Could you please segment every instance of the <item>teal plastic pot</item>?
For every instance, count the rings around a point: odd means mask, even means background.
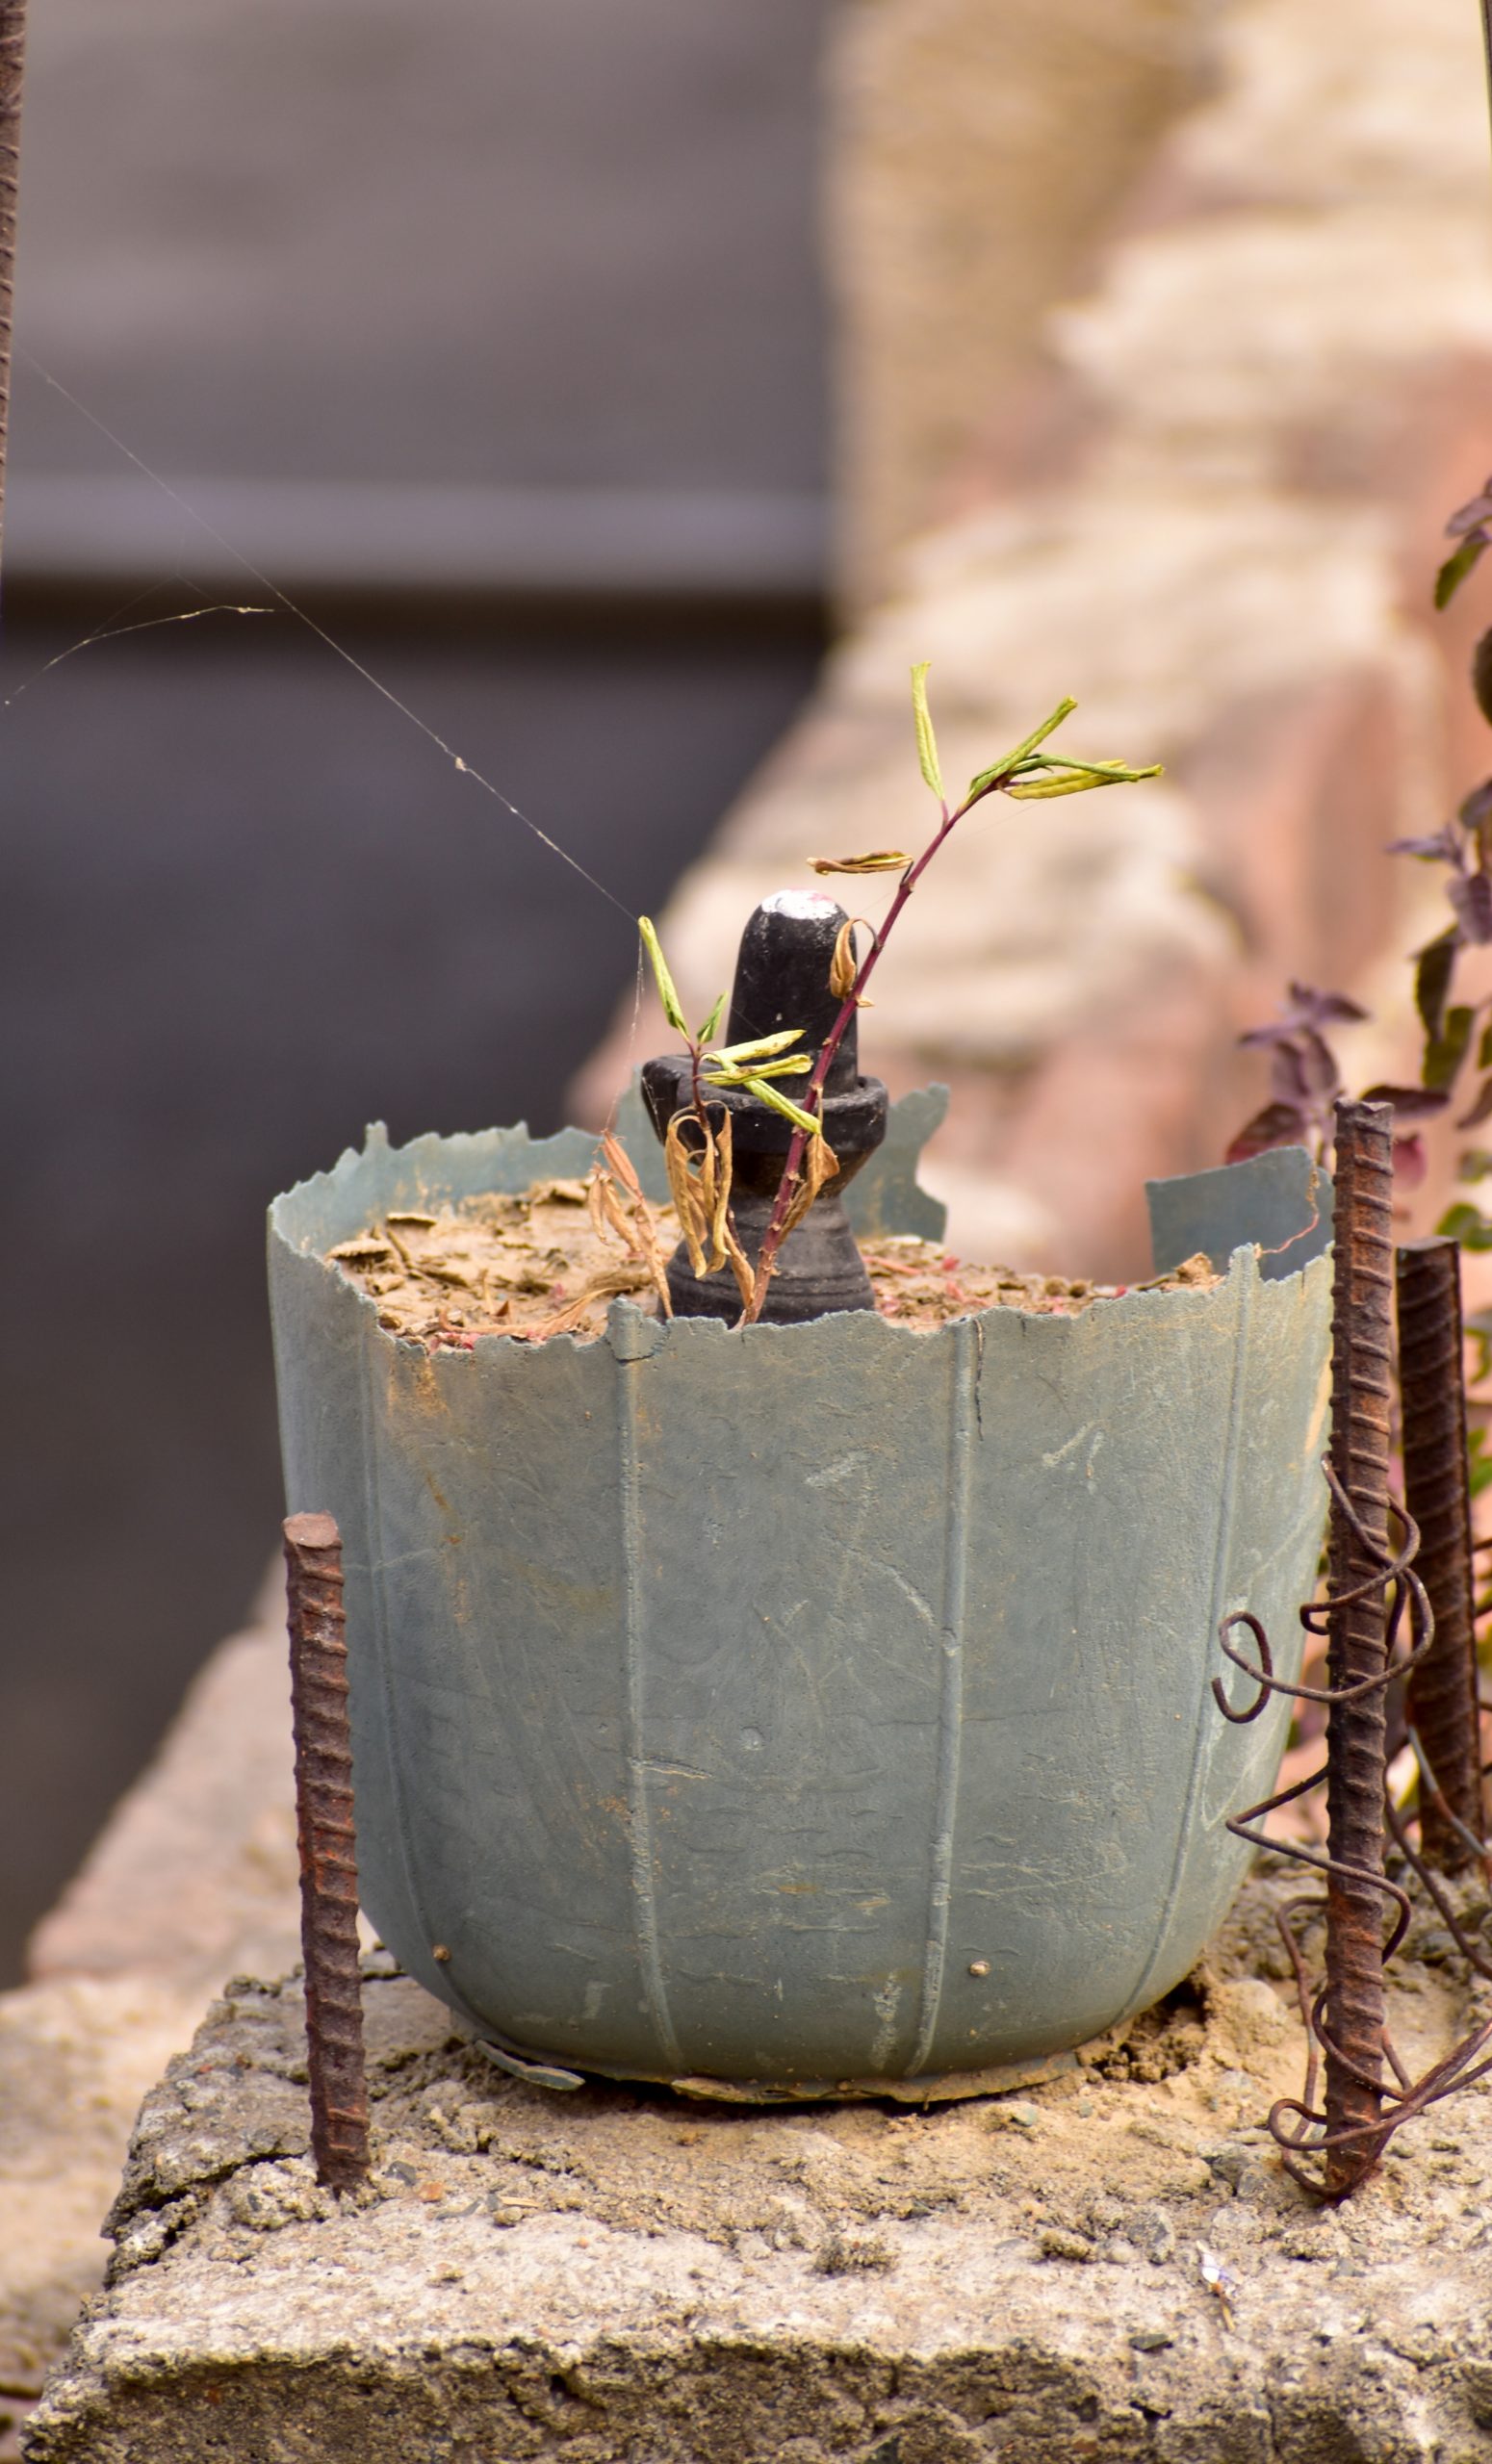
[[[1209,1695],[1220,1618],[1245,1604],[1264,1618],[1290,1678],[1296,1604],[1311,1591],[1324,1520],[1329,1298],[1325,1194],[1299,1149],[1151,1192],[1162,1267],[1204,1246],[1228,1270],[1212,1291],[1134,1292],[1068,1319],[994,1308],[925,1334],[865,1313],[738,1333],[705,1319],[663,1324],[618,1301],[601,1341],[502,1339],[436,1357],[378,1327],[374,1304],[321,1254],[383,1215],[586,1169],[594,1142],[579,1131],[536,1142],[521,1129],[389,1146],[383,1133],[272,1206],[270,1265],[289,1509],[330,1510],[344,1531],[362,1900],[400,1964],[510,2056],[543,2065],[759,2093],[936,2092],[1070,2048],[1157,1999],[1189,1970],[1224,1911],[1248,1859],[1224,1817],[1270,1789],[1284,1741],[1284,1702],[1244,1730],[1223,1723]],[[899,1106],[884,1156],[853,1195],[862,1227],[938,1230],[910,1165],[941,1106],[926,1094]]]

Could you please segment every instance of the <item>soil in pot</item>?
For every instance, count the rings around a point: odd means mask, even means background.
[[[625,1294],[650,1314],[660,1314],[661,1269],[681,1234],[672,1207],[627,1208],[627,1238],[608,1221],[591,1182],[548,1178],[518,1194],[487,1194],[437,1211],[396,1211],[326,1251],[327,1260],[376,1301],[381,1326],[430,1350],[469,1348],[481,1336],[507,1335],[533,1342],[568,1332],[584,1341],[602,1336],[609,1300]],[[1130,1288],[960,1260],[936,1242],[896,1235],[861,1243],[878,1312],[921,1331],[996,1305],[1042,1315],[1076,1315]],[[1222,1279],[1200,1252],[1141,1290],[1210,1289]]]

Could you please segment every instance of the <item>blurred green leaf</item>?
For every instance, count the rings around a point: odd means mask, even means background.
[[[1431,1042],[1440,1035],[1444,1012],[1453,975],[1456,952],[1460,938],[1459,924],[1453,923],[1416,953],[1415,981],[1415,1000],[1428,1038]]]
[[[1487,533],[1479,529],[1468,534],[1451,556],[1439,567],[1434,587],[1434,604],[1437,609],[1445,609],[1462,581],[1473,569],[1488,544]]]
[[[674,982],[663,956],[655,926],[648,916],[638,918],[638,929],[650,961],[661,1004],[668,1023],[687,1040],[689,1034]]]
[[[926,681],[930,662],[924,661],[912,667],[912,684],[914,718],[919,762],[924,781],[940,801],[945,798],[934,730],[928,704]]]
[[[1460,1202],[1451,1207],[1436,1226],[1438,1236],[1455,1239],[1462,1247],[1472,1251],[1484,1251],[1492,1249],[1492,1222],[1474,1204]]]
[[[1422,1070],[1422,1082],[1428,1089],[1445,1091],[1452,1087],[1465,1060],[1470,1044],[1476,1014],[1473,1007],[1456,1005],[1445,1013],[1439,1033],[1427,1044]]]

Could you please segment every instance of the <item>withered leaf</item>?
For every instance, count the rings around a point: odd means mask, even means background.
[[[871,851],[865,854],[836,859],[810,858],[807,860],[810,869],[821,875],[867,875],[905,869],[912,860],[904,851]]]

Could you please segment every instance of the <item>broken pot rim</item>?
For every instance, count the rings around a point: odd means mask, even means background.
[[[1305,1248],[1299,1264],[1266,1278],[1265,1259],[1274,1254],[1258,1240],[1239,1240],[1230,1246],[1225,1264],[1215,1258],[1216,1282],[1157,1290],[1153,1277],[1068,1311],[1031,1309],[997,1301],[927,1326],[887,1319],[877,1310],[835,1311],[802,1323],[733,1325],[709,1317],[656,1318],[625,1296],[612,1298],[600,1333],[563,1332],[536,1341],[523,1333],[484,1332],[468,1344],[429,1348],[424,1339],[397,1333],[378,1322],[376,1297],[360,1288],[308,1233],[297,1242],[287,1228],[286,1214],[351,1181],[379,1154],[423,1166],[477,1149],[489,1149],[495,1166],[503,1155],[526,1155],[533,1161],[532,1181],[572,1175],[552,1151],[583,1140],[599,1150],[602,1133],[568,1127],[535,1140],[525,1122],[475,1132],[422,1132],[401,1146],[393,1146],[383,1122],[369,1123],[363,1148],[347,1147],[330,1168],[307,1176],[271,1200],[268,1214],[270,1237],[317,1266],[373,1318],[373,1333],[385,1345],[426,1361],[465,1365],[523,1353],[538,1359],[561,1347],[572,1355],[605,1344],[620,1360],[651,1356],[681,1343],[761,1345],[810,1340],[824,1327],[866,1329],[850,1338],[860,1343],[936,1345],[972,1324],[981,1348],[991,1326],[1014,1319],[1024,1341],[1075,1340],[1078,1323],[1095,1317],[1116,1327],[1174,1312],[1223,1305],[1239,1276],[1295,1284],[1324,1253],[1321,1244]],[[1324,1170],[1303,1147],[1290,1147],[1234,1165],[1147,1184],[1148,1191],[1172,1191],[1215,1181],[1252,1173],[1258,1165],[1297,1156],[1307,1170],[1306,1191],[1314,1191]],[[420,1193],[424,1203],[457,1205],[483,1193],[430,1187]],[[1319,1227],[1318,1219],[1295,1235],[1303,1245]]]

